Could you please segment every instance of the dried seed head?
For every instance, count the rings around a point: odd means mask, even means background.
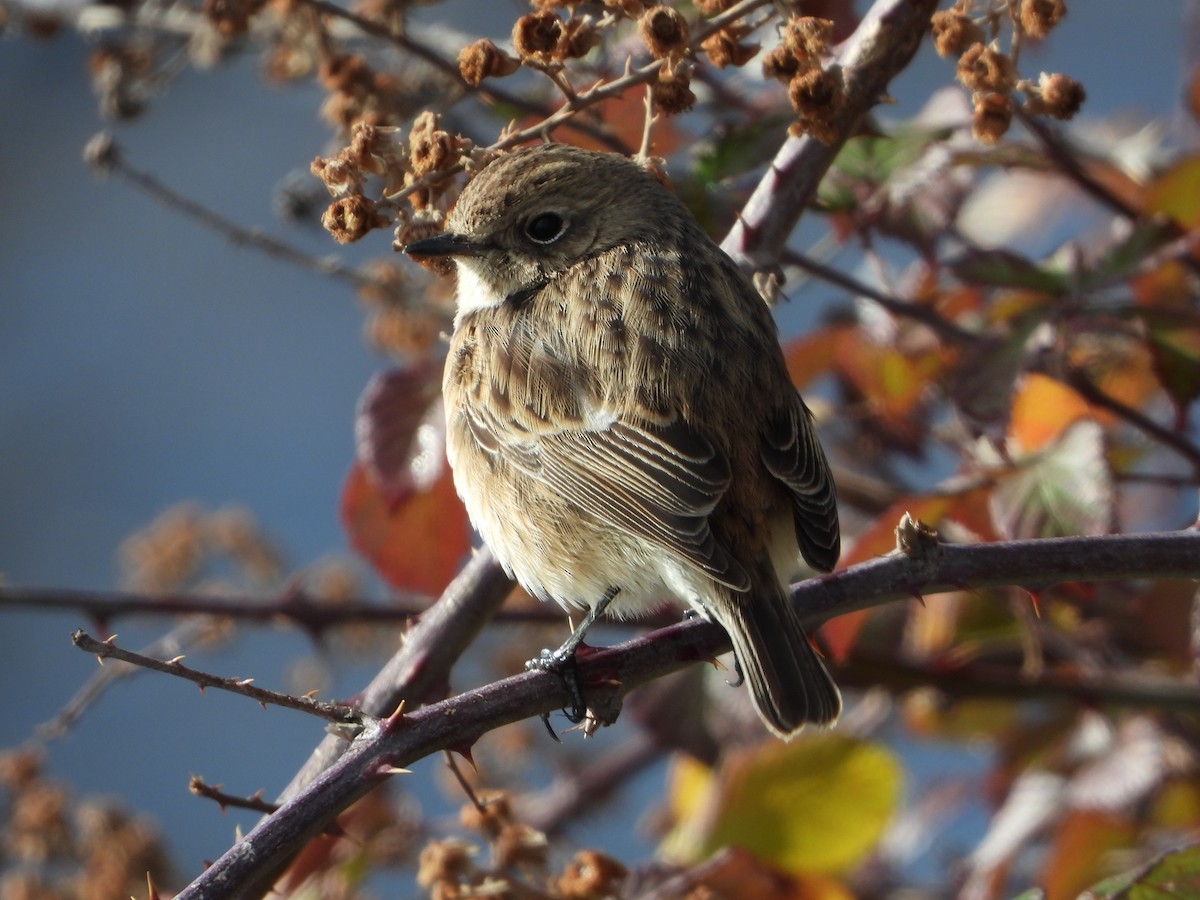
[[[760,45],[755,43],[749,44],[743,43],[739,40],[746,33],[746,29],[730,27],[717,31],[702,42],[701,46],[713,64],[722,69],[731,65],[738,67],[745,65],[760,51]]]
[[[844,100],[844,94],[840,69],[826,70],[811,68],[800,73],[789,82],[788,89],[789,98],[797,114],[798,120],[792,130],[793,135],[797,132],[807,133],[824,143],[832,143],[836,138],[835,120]]]
[[[685,112],[693,106],[696,100],[695,94],[690,90],[690,65],[682,64],[674,67],[667,65],[660,70],[658,78],[651,86],[651,99],[655,111],[670,114]]]
[[[972,118],[972,131],[975,138],[983,143],[994,144],[1005,134],[1010,126],[1013,112],[1011,98],[1006,94],[988,93],[977,98]]]
[[[972,45],[983,42],[985,37],[983,30],[967,16],[958,10],[953,8],[935,13],[932,18],[931,27],[936,51],[943,57],[953,56],[958,58]]]
[[[992,47],[976,42],[968,48],[960,58],[956,71],[959,80],[968,90],[1006,93],[1010,92],[1016,80],[1016,73],[1011,58]]]
[[[681,56],[688,50],[688,25],[682,15],[673,8],[660,4],[648,10],[641,18],[639,24],[639,31],[653,58],[658,59]]]
[[[833,24],[831,20],[810,16],[793,16],[784,26],[781,33],[781,43],[802,63],[807,60],[815,61],[828,53],[833,31]]]
[[[1066,10],[1064,0],[1022,0],[1019,12],[1019,19],[1021,27],[1026,34],[1036,39],[1045,39],[1053,27],[1057,25],[1066,14]]]
[[[511,74],[520,68],[520,61],[504,52],[488,39],[480,39],[464,48],[457,57],[460,74],[467,83],[477,87],[487,77],[503,77]]]
[[[544,11],[520,17],[515,24],[512,33],[512,42],[517,55],[523,60],[531,58],[541,62],[549,62],[562,35],[562,22],[552,12]]]
[[[340,243],[350,243],[358,240],[374,229],[385,227],[389,224],[387,217],[379,211],[375,202],[360,194],[352,194],[334,201],[322,216],[322,224],[335,240]]]
[[[1060,73],[1042,73],[1039,80],[1039,87],[1041,103],[1041,111],[1057,119],[1065,120],[1075,117],[1086,98],[1086,93],[1082,85],[1072,78]]]
[[[627,869],[617,860],[593,850],[580,850],[565,868],[558,881],[558,893],[569,900],[583,900],[596,897],[617,896],[627,875]]]
[[[438,128],[438,116],[430,111],[424,111],[415,120],[408,138],[410,149],[410,166],[414,175],[419,176],[449,169],[458,162],[460,142],[455,136]]]
[[[563,23],[562,34],[555,52],[556,58],[580,58],[584,56],[600,43],[601,37],[590,15],[579,18],[572,18]]]
[[[780,44],[765,54],[763,61],[763,76],[787,83],[798,74],[801,68],[800,62],[786,46]]]

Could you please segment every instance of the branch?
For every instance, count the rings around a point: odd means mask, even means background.
[[[293,589],[276,598],[176,593],[150,595],[130,592],[48,588],[0,587],[0,608],[29,608],[40,611],[67,610],[80,612],[98,623],[97,630],[106,631],[111,621],[130,616],[158,615],[163,616],[206,615],[264,624],[285,621],[316,636],[331,628],[364,624],[397,626],[425,615],[431,606],[431,600],[421,595],[404,595],[390,599],[386,604],[359,600],[335,604],[324,603],[302,591]],[[543,604],[528,608],[497,610],[494,619],[508,623],[562,623],[562,612]],[[664,616],[653,620],[665,625],[678,619]]]
[[[981,663],[947,665],[937,660],[934,667],[915,666],[880,656],[856,653],[848,664],[837,670],[838,682],[845,687],[883,688],[894,695],[919,687],[930,687],[952,698],[983,698],[1017,700],[1068,700],[1092,706],[1100,705],[1168,711],[1193,715],[1200,713],[1200,690],[1195,683],[1159,677],[1155,678],[1089,675],[1076,672],[1044,671],[1032,677],[1022,677],[1010,666]]]
[[[734,259],[755,268],[777,261],[802,212],[808,205],[826,171],[864,114],[885,98],[888,83],[908,65],[928,30],[936,0],[876,0],[837,55],[844,75],[844,103],[834,123],[840,139],[829,145],[809,136],[786,139],[721,246]]]
[[[443,749],[468,750],[480,736],[503,725],[561,708],[571,699],[561,679],[546,672],[527,672],[388,720],[372,722],[337,761],[252,830],[178,895],[179,900],[254,896],[266,890],[293,855],[349,805],[367,793],[389,773]],[[965,546],[936,544],[907,555],[895,554],[801,583],[791,594],[809,625],[836,615],[930,592],[1001,585],[1048,585],[1068,581],[1096,581],[1144,578],[1200,577],[1200,530],[1182,532],[1036,540]],[[595,650],[578,659],[579,674],[590,696],[608,705],[642,683],[728,651],[730,641],[718,626],[694,620],[641,636],[611,648]],[[480,563],[480,557],[471,563],[485,574],[498,571],[493,562]],[[1200,703],[1200,687],[1191,689]]]
[[[155,200],[225,237],[235,247],[249,247],[320,274],[340,279],[357,288],[377,285],[378,280],[333,257],[318,257],[298,249],[257,229],[246,228],[173,189],[151,174],[136,168],[126,162],[121,151],[110,134],[102,131],[90,140],[84,150],[85,161],[103,175],[114,173]]]
[[[253,686],[252,679],[220,677],[182,665],[180,656],[164,661],[115,646],[115,635],[101,642],[79,629],[72,633],[72,643],[85,652],[94,654],[102,665],[105,659],[115,659],[138,667],[156,671],[193,682],[203,691],[209,686],[253,699],[265,707],[269,704],[305,712],[338,724],[356,723],[359,717],[358,711],[345,706],[327,703],[308,697],[299,697]]]

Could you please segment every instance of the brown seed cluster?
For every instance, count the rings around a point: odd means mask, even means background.
[[[780,31],[781,43],[763,58],[764,76],[783,82],[787,86],[789,99],[798,117],[788,130],[794,136],[807,134],[825,143],[832,143],[837,137],[836,119],[844,103],[844,89],[841,69],[835,66],[823,67],[822,62],[828,54],[833,31],[833,23],[828,20],[810,16],[792,16]]]
[[[478,86],[485,78],[496,77],[504,77],[513,73],[520,68],[520,60],[506,53],[488,39],[481,39],[464,48],[457,57],[460,74],[469,85]]]
[[[730,66],[739,67],[743,66],[756,56],[762,46],[757,43],[748,43],[743,40],[750,32],[750,28],[739,22],[718,30],[701,42],[701,47],[713,64],[722,69]]]
[[[600,35],[591,16],[572,16],[564,21],[547,8],[517,19],[512,32],[512,41],[514,50],[522,63],[540,69],[555,68],[568,59],[583,57],[600,42]],[[464,68],[460,56],[460,72]]]
[[[225,557],[248,579],[257,584],[267,583],[280,577],[280,556],[272,543],[247,511],[237,508],[227,508],[209,512],[194,504],[180,504],[165,511],[146,528],[132,535],[123,542],[119,552],[126,584],[135,589],[149,593],[170,592],[198,582],[204,577],[206,563],[215,557]]]
[[[681,113],[691,108],[696,103],[696,97],[690,87],[693,65],[691,58],[690,29],[686,19],[676,9],[660,4],[645,10],[638,21],[638,32],[653,59],[664,61],[655,80],[650,85],[651,99],[654,110],[668,115]]]
[[[358,122],[371,121],[379,124],[396,125],[402,121],[409,104],[401,84],[393,74],[375,71],[360,54],[332,54],[322,61],[318,73],[318,82],[329,93],[321,108],[321,116],[347,135]]]
[[[619,896],[624,881],[628,873],[626,867],[616,860],[597,851],[584,849],[576,853],[557,881],[557,888],[560,896],[569,900],[591,900],[597,898]]]
[[[244,34],[248,31],[251,18],[266,5],[266,0],[203,0],[202,11],[222,37],[231,38]]]
[[[1026,95],[1022,106],[1026,113],[1068,119],[1078,112],[1085,98],[1085,91],[1079,83],[1065,75],[1043,73],[1036,83],[1020,78],[1013,54],[1002,50],[997,39],[1000,26],[1006,15],[1012,27],[1015,42],[1019,35],[1041,40],[1062,20],[1066,12],[1064,0],[1021,0],[1017,3],[993,1],[993,9],[985,10],[975,17],[970,14],[977,5],[964,0],[959,0],[950,8],[933,15],[931,25],[935,46],[940,55],[957,58],[956,77],[972,94],[973,105],[972,128],[975,138],[985,143],[995,143],[1008,131],[1014,114],[1014,91]]]
[[[0,829],[6,866],[0,876],[0,898],[88,898],[144,896],[148,878],[155,884],[166,884],[169,875],[166,855],[156,829],[144,820],[132,817],[112,804],[73,798],[67,788],[44,777],[42,753],[29,747],[0,753]]]

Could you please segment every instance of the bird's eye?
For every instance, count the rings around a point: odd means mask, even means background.
[[[551,243],[560,237],[565,230],[566,223],[562,216],[555,213],[548,212],[537,215],[526,224],[525,229],[527,236],[536,243],[543,244]]]

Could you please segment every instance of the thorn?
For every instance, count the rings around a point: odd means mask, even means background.
[[[102,641],[102,643],[113,645],[119,635],[115,633],[109,636]]]
[[[385,730],[395,727],[403,717],[406,703],[406,700],[401,700],[395,710],[388,716],[384,719],[382,725]]]
[[[234,682],[238,686],[244,687],[252,685],[255,679],[253,678],[245,678]]]
[[[378,774],[385,775],[389,775],[412,774],[412,770],[405,768],[393,766],[383,766],[378,769]]]
[[[465,745],[467,746],[449,748],[452,752],[456,753],[464,759],[472,768],[478,774],[478,768],[473,757],[472,745]]]
[[[319,693],[319,689],[315,689],[310,691],[303,694],[304,699],[314,700]]]
[[[923,608],[927,608],[927,605],[921,593],[913,591],[912,596]]]
[[[187,657],[184,655],[179,655],[174,657],[167,661],[167,665],[179,665]]]
[[[1042,618],[1040,606],[1040,598],[1037,592],[1029,589],[1025,589],[1028,595],[1035,615],[1038,619]]]

